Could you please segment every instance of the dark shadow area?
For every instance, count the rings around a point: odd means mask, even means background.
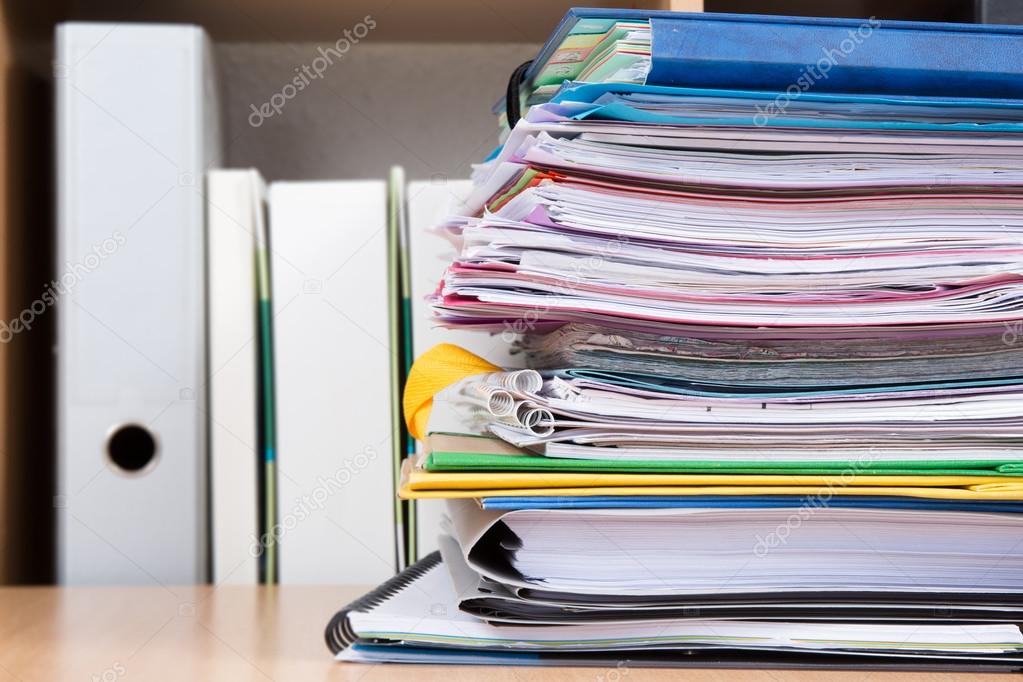
[[[4,36],[3,115],[3,166],[0,196],[3,206],[2,264],[3,322],[7,323],[38,300],[53,277],[54,218],[53,213],[53,100],[49,64],[52,58],[52,28],[61,15],[61,3],[31,4],[6,0],[2,3]],[[3,430],[0,451],[3,488],[0,495],[4,533],[0,547],[0,581],[10,583],[46,583],[54,580],[54,506],[55,455],[53,386],[56,315],[52,307],[33,318],[31,329],[8,337],[1,348],[5,378],[3,389]]]

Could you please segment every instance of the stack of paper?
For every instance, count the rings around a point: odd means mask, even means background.
[[[465,210],[437,228],[459,251],[430,300],[437,324],[501,333],[529,368],[509,371],[448,345],[420,357],[407,382],[404,407],[410,431],[426,441],[421,455],[404,463],[401,496],[450,499],[441,553],[339,615],[328,635],[345,660],[457,660],[527,663],[558,661],[605,663],[616,655],[654,664],[1019,666],[1023,659],[1023,542],[1023,100],[995,99],[981,85],[953,94],[938,84],[947,64],[906,55],[916,34],[900,26],[883,27],[828,78],[786,89],[782,75],[799,61],[754,73],[748,56],[720,31],[760,25],[760,38],[798,52],[785,36],[817,41],[841,21],[570,14],[506,105],[512,128],[491,158],[476,168]],[[478,433],[423,433],[433,397],[442,389]],[[975,48],[991,58],[1006,46],[956,26],[939,34],[948,50]],[[427,592],[444,613],[423,617],[411,592]]]

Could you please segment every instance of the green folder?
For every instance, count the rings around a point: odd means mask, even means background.
[[[391,358],[390,362],[393,478],[394,491],[400,486],[401,468],[404,459],[415,455],[416,446],[404,424],[401,402],[405,381],[413,361],[412,345],[411,290],[408,239],[408,228],[405,173],[400,166],[391,167],[388,183],[388,214],[387,235],[388,245],[389,319]],[[416,510],[414,501],[402,500],[395,496],[395,558],[398,569],[403,570],[418,559]]]
[[[430,433],[430,448],[423,464],[426,471],[449,472],[589,472],[614,473],[704,473],[806,475],[831,475],[854,472],[858,475],[977,475],[1010,477],[1023,475],[1023,463],[1003,460],[970,460],[940,459],[921,461],[876,460],[864,461],[856,459],[833,461],[696,460],[691,461],[635,460],[623,461],[555,458],[534,454],[515,448],[496,438],[463,434]]]
[[[259,390],[260,404],[259,410],[260,438],[259,447],[262,459],[262,469],[259,477],[263,513],[259,526],[260,537],[263,542],[259,569],[260,581],[265,584],[275,584],[278,580],[278,567],[277,536],[274,531],[278,523],[276,445],[273,346],[273,316],[269,236],[265,212],[257,216],[255,264],[257,275],[256,305],[257,309],[258,335],[256,340],[259,358]]]

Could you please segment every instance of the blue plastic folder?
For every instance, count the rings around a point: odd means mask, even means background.
[[[769,126],[907,131],[1009,133],[1023,132],[1023,100],[925,96],[906,97],[806,92],[799,95],[798,105],[810,104],[846,115],[834,119],[800,112],[798,107],[792,105],[785,91],[751,91],[673,87],[611,83],[566,83],[544,108],[549,112],[575,120],[608,120],[660,125]],[[716,114],[668,113],[645,110],[627,100],[631,95],[656,96],[669,103],[673,98],[689,101],[727,101],[745,103],[740,113],[723,111]],[[963,120],[929,120],[919,114],[915,119],[907,112],[921,111],[925,108],[957,115]],[[900,110],[908,113],[899,119]]]
[[[650,19],[652,38],[651,51],[652,63],[647,85],[756,90],[773,92],[800,91],[968,97],[1023,98],[1023,27],[945,23],[715,14],[698,14],[657,11],[574,8],[568,12],[523,77],[529,83],[569,34],[604,32],[612,21]]]

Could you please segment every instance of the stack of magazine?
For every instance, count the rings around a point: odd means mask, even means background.
[[[1023,364],[1023,99],[1020,28],[630,11],[572,10],[534,61],[516,70],[501,110],[502,144],[477,170],[464,211],[437,228],[460,249],[431,300],[436,324],[497,334],[525,359],[526,369],[505,370],[452,345],[441,345],[418,359],[407,380],[404,409],[410,431],[426,446],[402,468],[401,497],[449,499],[442,548],[338,613],[326,634],[340,660],[530,664],[906,668],[1016,670],[1023,664]],[[432,397],[451,390],[475,434],[429,431]]]

